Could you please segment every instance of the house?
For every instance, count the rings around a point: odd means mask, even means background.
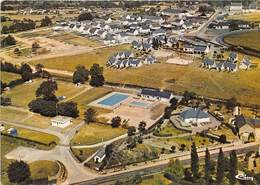
[[[94,157],[94,161],[97,163],[101,163],[105,158],[106,156],[106,146],[105,146],[100,149],[98,151],[95,155]]]
[[[228,60],[231,62],[237,62],[238,58],[238,54],[235,52],[231,52],[229,55]]]
[[[57,116],[52,119],[51,120],[51,125],[57,127],[64,128],[72,124],[71,120],[73,119],[71,117],[61,116]]]
[[[150,44],[146,42],[145,41],[142,45],[143,50],[148,52],[152,50],[152,44]]]
[[[194,53],[194,46],[189,44],[186,44],[186,42],[183,46],[183,51],[189,53]]]
[[[152,89],[142,89],[140,93],[140,96],[143,98],[145,98],[149,100],[157,100],[167,102],[171,99],[172,95],[170,92],[168,92]]]
[[[139,42],[135,40],[131,43],[133,48],[136,49],[137,49],[137,47],[139,43]]]
[[[236,127],[238,134],[241,140],[242,139],[243,141],[247,141],[249,138],[250,134],[255,134],[255,132],[254,125],[247,121],[243,115],[239,115],[235,117],[235,121],[234,123]]]
[[[237,65],[235,63],[227,61],[222,61],[216,65],[217,70],[233,72],[236,72],[237,70]]]
[[[227,29],[229,29],[230,24],[228,22],[224,21],[220,22],[219,22],[212,27],[218,30]]]
[[[242,2],[231,2],[230,8],[230,12],[239,13],[237,12],[242,12],[243,8]]]
[[[151,65],[149,64],[154,64],[156,61],[155,57],[151,55],[149,55],[145,58],[144,63],[144,64]]]
[[[239,69],[244,69],[245,70],[249,69],[251,65],[251,61],[250,58],[249,58],[245,56],[239,66]]]
[[[115,40],[113,35],[108,33],[103,41],[105,45],[111,45],[116,43],[116,40]]]
[[[203,60],[201,64],[202,67],[206,68],[211,69],[216,67],[215,63],[213,59],[212,59],[207,58]]]
[[[152,35],[155,37],[155,36],[159,36],[164,35],[165,37],[166,33],[165,31],[166,30],[161,29],[153,31]]]
[[[141,67],[143,65],[141,61],[138,59],[129,59],[129,61],[128,66],[131,67]]]
[[[196,108],[191,108],[189,109],[184,111],[180,113],[180,117],[182,121],[181,125],[184,126],[191,126],[193,123],[193,125],[197,125],[201,123],[209,123],[210,121],[210,117],[208,113],[201,110],[202,109]]]
[[[151,25],[150,23],[150,29],[153,30],[157,30],[161,29],[161,28],[160,24],[156,23],[152,23]]]
[[[163,21],[162,17],[158,16],[145,16],[142,18],[143,22],[148,20],[149,21],[158,23],[162,23],[164,20]]]
[[[201,46],[195,46],[194,49],[194,54],[205,54],[209,52],[209,47],[208,46],[204,46],[200,45]]]
[[[143,25],[140,29],[140,33],[143,34],[149,34],[150,32],[150,27],[146,25]]]

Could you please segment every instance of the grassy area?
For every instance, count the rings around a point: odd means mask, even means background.
[[[38,142],[49,145],[50,144],[53,142],[59,143],[59,138],[56,136],[45,133],[40,132],[27,129],[19,128],[21,127],[16,127],[8,125],[5,124],[5,131],[4,129],[3,133],[7,133],[7,129],[13,127],[11,128],[16,128],[18,133],[18,137],[27,139]]]
[[[41,63],[47,68],[62,69],[60,70],[74,71],[76,66],[80,65],[84,65],[85,67],[89,68],[93,65],[91,64],[97,63],[103,66],[105,66],[106,63],[109,57],[117,51],[128,50],[130,49],[130,45],[127,44],[123,45],[111,47],[99,49],[88,53],[77,55],[60,57],[43,60],[32,61],[31,64],[36,64]]]
[[[23,107],[27,108],[28,107],[28,103],[36,97],[35,93],[37,89],[43,81],[42,79],[37,79],[32,82],[33,83],[19,85],[13,88],[9,91],[4,93],[4,94],[6,97],[10,97],[12,101],[12,105],[14,105],[19,107]],[[70,97],[84,89],[84,87],[83,86],[79,87],[76,86],[72,83],[57,81],[58,87],[58,91],[56,92],[56,96],[66,96],[66,98],[70,98]]]
[[[109,125],[105,125],[93,123],[89,123],[91,124],[87,124],[83,127],[80,130],[73,138],[71,142],[73,146],[74,145],[89,145],[98,143],[104,141],[109,140],[113,138],[117,137],[126,133],[126,130],[122,128],[113,128]]]
[[[30,117],[24,121],[23,120],[23,124],[32,126],[40,128],[48,128],[50,126],[51,120],[50,122],[51,118],[49,117],[42,116],[38,114],[34,114],[34,115]]]
[[[226,135],[227,139],[227,140],[232,141],[239,138],[237,137],[239,136],[234,135],[234,134],[231,129],[224,126],[220,126],[222,127],[219,127],[219,129],[215,131],[216,130],[212,130],[211,133],[212,133],[219,136],[223,134]]]
[[[18,110],[16,110],[6,107],[2,107],[0,108],[1,116],[1,120],[8,121],[18,122],[22,121],[22,120],[27,118],[29,116],[29,112],[22,111]]]
[[[186,133],[187,132],[185,132],[174,127],[170,121],[168,124],[159,131],[159,134],[163,135],[168,134],[172,134],[172,136],[178,135]]]
[[[52,161],[42,160],[38,161],[36,161],[29,164],[31,173],[31,176],[33,180],[44,179],[48,178],[48,176],[53,176],[57,174],[59,169],[59,167],[57,163]]]
[[[150,176],[143,177],[143,179],[140,185],[168,185],[172,184],[172,181],[171,181],[164,177],[162,173],[157,173],[159,174],[155,174]]]
[[[96,147],[92,148],[84,148],[82,149],[72,148],[72,152],[77,159],[81,162],[85,161],[87,159],[96,152],[99,148],[100,147]]]
[[[89,38],[82,37],[72,33],[64,33],[66,32],[62,33],[57,35],[49,36],[49,38],[59,41],[64,42],[70,44],[84,46],[93,47],[97,47],[101,46],[101,43],[99,43],[96,41],[88,39]]]
[[[74,98],[71,100],[77,103],[79,111],[80,111],[80,115],[83,116],[84,113],[88,107],[87,105],[91,102],[95,100],[104,96],[112,91],[112,89],[104,87],[96,87],[98,88],[93,88]],[[94,108],[98,113],[99,114],[111,112],[109,110],[95,107]]]
[[[235,34],[226,36],[224,39],[224,41],[230,44],[239,46],[243,46],[258,50],[260,50],[260,32],[258,31],[252,31],[254,32],[250,32]],[[259,15],[260,17],[260,14]]]
[[[18,74],[7,72],[1,71],[1,81],[5,83],[9,83],[9,82],[14,80],[19,79],[22,77]]]
[[[226,18],[228,19],[241,20],[245,21],[254,22],[259,22],[260,20],[260,12],[251,12],[253,13],[248,13],[235,15],[231,15]]]

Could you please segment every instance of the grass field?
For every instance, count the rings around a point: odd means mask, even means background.
[[[33,180],[44,179],[48,178],[48,176],[53,176],[57,174],[59,169],[59,167],[57,163],[52,161],[42,160],[38,161],[36,161],[29,164],[30,170],[31,172],[31,176]]]
[[[13,73],[1,71],[0,75],[1,73],[1,81],[5,83],[9,83],[9,82],[14,80],[22,78],[21,77],[21,75]]]
[[[227,17],[227,19],[231,19],[240,20],[252,22],[259,22],[260,20],[260,12],[254,12],[250,13],[242,14],[235,15],[231,15]]]
[[[226,135],[227,139],[227,140],[232,141],[236,139],[239,139],[238,136],[234,135],[234,134],[231,129],[224,126],[221,126],[218,130],[214,131],[215,130],[210,131],[210,132],[219,136],[223,134]]]
[[[61,33],[57,35],[49,36],[49,38],[59,41],[64,42],[70,44],[84,46],[93,47],[97,47],[101,46],[101,43],[98,42],[93,40],[87,39],[89,38],[82,37],[72,33],[67,33],[63,32],[65,33]]]
[[[1,120],[8,121],[18,122],[23,120],[24,119],[25,119],[30,115],[29,112],[22,111],[13,109],[6,107],[2,107],[0,108],[1,116]]]
[[[83,127],[80,130],[73,138],[71,142],[73,146],[74,145],[89,145],[94,144],[111,139],[117,137],[126,133],[126,130],[122,128],[113,128],[109,125],[105,125],[93,123],[89,123],[91,124],[87,124]]]
[[[172,181],[169,180],[164,177],[162,173],[157,173],[159,174],[150,175],[152,176],[147,176],[142,178],[142,181],[140,185],[168,185],[172,184]]]
[[[85,161],[87,159],[96,152],[99,148],[100,147],[96,147],[92,148],[84,148],[82,149],[72,148],[72,152],[77,159],[81,162]]]
[[[161,135],[168,134],[172,134],[172,136],[174,136],[182,134],[187,133],[187,132],[180,130],[179,130],[176,128],[170,123],[167,124],[167,125],[160,130],[159,134],[163,134]]]
[[[35,93],[37,89],[43,81],[42,79],[37,79],[32,82],[33,83],[19,85],[8,91],[3,94],[7,97],[10,97],[12,101],[12,105],[16,106],[21,107],[27,108],[30,101],[36,98],[36,97]],[[76,86],[72,83],[57,81],[58,87],[58,91],[56,92],[56,96],[66,96],[66,98],[70,98],[72,96],[76,93],[81,91],[84,87],[83,86],[79,87]]]
[[[19,127],[15,127],[8,125],[5,124],[5,131],[2,132],[5,133],[6,133],[8,128],[16,128],[18,133],[18,137],[23,138],[25,138],[33,141],[40,142],[47,145],[53,142],[59,143],[59,138],[56,136],[45,133],[35,131],[27,129],[24,129]]]
[[[105,65],[107,61],[110,56],[118,51],[126,50],[130,50],[130,45],[126,44],[127,45],[123,45],[105,48],[99,49],[88,53],[77,55],[60,57],[43,60],[32,61],[31,64],[36,65],[34,64],[42,63],[46,68],[61,69],[61,70],[74,71],[76,66],[80,65],[84,65],[85,67],[89,69],[92,65],[92,64],[97,63],[103,66],[105,66]]]
[[[260,51],[260,36],[260,31],[252,31],[254,32],[249,32],[237,34],[226,36],[224,39],[224,41],[230,44],[239,46],[243,46],[258,50]],[[260,18],[260,13],[259,16]]]

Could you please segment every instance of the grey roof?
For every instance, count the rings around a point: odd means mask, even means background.
[[[156,30],[152,33],[154,34],[158,34],[163,33],[161,34],[166,34],[165,30],[161,29],[157,29],[159,30]]]
[[[195,46],[194,49],[195,52],[199,52],[197,51],[201,52],[205,52],[205,51],[207,47],[205,46]]]
[[[212,59],[207,58],[205,59],[201,62],[205,65],[213,65],[214,64],[214,60]]]
[[[158,16],[145,16],[142,18],[149,20],[161,20],[162,18]]]
[[[225,62],[224,65],[225,68],[230,68],[228,69],[234,70],[236,68],[236,64],[235,64],[231,62]]]
[[[162,91],[151,89],[142,89],[141,92],[142,95],[146,95],[151,96],[164,98],[169,99],[171,97],[171,93],[169,92]]]
[[[239,115],[235,117],[235,124],[238,129],[239,129],[245,125],[247,124],[251,126],[252,128],[253,125],[247,122],[244,116],[243,115]]]
[[[143,47],[144,49],[148,49],[152,48],[152,45],[148,43],[144,42],[146,43],[143,43]]]
[[[197,119],[205,118],[209,118],[209,114],[205,112],[198,108],[193,108],[189,109],[180,113],[180,116],[184,119],[196,118]]]
[[[232,51],[229,55],[229,59],[231,60],[235,60],[237,56],[237,53],[233,52]]]
[[[138,45],[138,41],[134,40],[132,43],[132,46],[137,46]]]
[[[256,127],[260,127],[260,119],[250,119],[250,121],[249,119],[250,123]]]
[[[148,55],[146,58],[147,61],[151,62],[155,62],[156,61],[155,57],[151,56],[153,55]]]
[[[105,149],[107,148],[103,147],[97,152],[98,153],[94,156],[99,156],[97,157],[101,158],[105,155],[106,155]]]

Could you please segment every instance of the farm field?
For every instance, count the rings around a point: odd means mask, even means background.
[[[5,83],[9,83],[11,81],[18,79],[19,79],[22,77],[18,74],[13,73],[2,71],[1,72],[1,81]]]
[[[230,19],[233,19],[246,21],[253,22],[259,22],[260,20],[260,12],[251,12],[253,13],[248,13],[235,15],[231,15],[226,18]]]
[[[119,51],[127,50],[131,49],[129,44],[124,44],[126,45],[121,45],[117,46],[104,48],[96,50],[83,54],[68,56],[58,57],[49,59],[32,61],[33,62],[29,62],[34,65],[39,63],[43,64],[46,68],[57,69],[68,71],[74,71],[77,66],[79,65],[83,65],[87,68],[89,69],[94,63],[97,63],[103,66],[104,66],[111,55]]]
[[[26,108],[28,107],[28,103],[36,97],[35,93],[37,89],[43,81],[42,79],[37,79],[32,82],[33,83],[19,85],[8,91],[3,94],[7,97],[10,97],[12,101],[12,105],[19,107],[23,107]],[[59,81],[57,81],[58,87],[58,89],[56,93],[56,96],[66,96],[66,98],[70,98],[70,97],[84,89],[84,86],[78,87],[71,83]]]
[[[71,144],[74,145],[89,145],[94,144],[111,139],[117,137],[126,133],[126,129],[120,128],[113,128],[109,125],[105,125],[94,123],[89,123],[91,124],[87,124],[83,127],[80,130],[73,138],[71,141]]]
[[[238,46],[243,46],[258,50],[260,51],[260,32],[258,31],[251,31],[253,32],[248,32],[236,34],[226,36],[223,40],[229,44],[230,44]],[[260,14],[259,15],[260,17]]]

